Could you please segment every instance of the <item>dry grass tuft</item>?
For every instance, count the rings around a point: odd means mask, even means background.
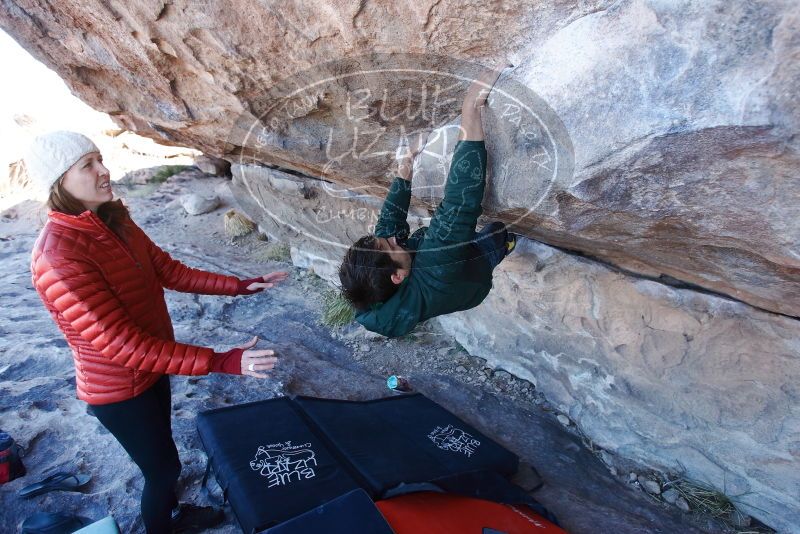
[[[255,224],[243,215],[234,210],[229,210],[224,217],[224,225],[226,234],[231,238],[240,237],[252,232],[255,228]]]
[[[674,488],[688,503],[691,511],[710,516],[722,523],[725,527],[738,534],[766,534],[771,533],[775,531],[762,525],[747,527],[740,526],[736,524],[744,515],[736,509],[730,497],[706,484],[682,477],[666,482],[663,487],[665,489]]]
[[[353,321],[355,317],[355,311],[351,304],[345,298],[339,290],[329,290],[323,296],[323,305],[322,324],[331,328],[335,328],[347,325]]]
[[[291,260],[290,245],[283,243],[270,243],[257,247],[252,253],[253,257],[261,261],[290,262]]]

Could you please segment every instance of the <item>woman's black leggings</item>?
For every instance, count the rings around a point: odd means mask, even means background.
[[[100,421],[115,437],[141,470],[145,480],[141,503],[141,511],[147,534],[167,534],[171,532],[171,510],[177,506],[175,487],[181,468],[177,450],[171,434],[171,393],[169,377],[165,374],[152,387],[132,399],[110,404],[92,406],[92,411]]]

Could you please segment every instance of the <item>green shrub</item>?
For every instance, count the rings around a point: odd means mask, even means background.
[[[191,167],[187,165],[166,165],[159,169],[148,181],[150,183],[161,183],[165,182],[168,178]]]

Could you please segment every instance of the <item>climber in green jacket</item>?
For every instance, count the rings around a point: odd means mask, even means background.
[[[437,316],[475,307],[483,301],[492,287],[492,271],[514,247],[517,239],[499,222],[490,223],[476,234],[476,226],[484,193],[487,155],[481,121],[481,110],[500,71],[490,71],[475,80],[469,88],[462,105],[460,136],[453,155],[443,197],[428,228],[420,228],[409,237],[409,226],[406,220],[411,196],[411,168],[415,151],[407,151],[403,157],[398,154],[398,176],[394,179],[383,205],[373,235],[364,236],[353,244],[346,254],[339,271],[343,294],[357,310],[356,320],[369,330],[390,337],[402,336],[410,332],[418,323]]]

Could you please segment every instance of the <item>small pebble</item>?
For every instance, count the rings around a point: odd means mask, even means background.
[[[566,416],[560,413],[557,417],[558,421],[565,427],[570,425],[570,419]]]
[[[637,481],[638,477],[638,476],[635,472],[631,472],[629,475],[629,482],[632,483]]]
[[[383,335],[367,330],[361,326],[357,331],[356,334],[361,336],[367,340],[378,340],[385,339]]]
[[[662,497],[664,501],[670,504],[675,504],[680,495],[678,491],[670,488],[662,493]]]
[[[685,512],[689,512],[690,511],[690,507],[688,503],[685,498],[681,496],[676,499],[675,505],[680,509]]]
[[[661,495],[661,486],[657,481],[646,478],[640,476],[638,480],[641,486],[649,493],[653,495]]]
[[[451,349],[450,347],[444,347],[437,350],[438,354],[442,356],[445,356],[449,354]]]
[[[365,343],[359,346],[359,350],[362,352],[369,352],[371,349],[370,345],[369,345]]]
[[[466,373],[467,371],[467,369],[462,365],[458,365],[460,366],[456,367],[456,372],[461,373]]]

